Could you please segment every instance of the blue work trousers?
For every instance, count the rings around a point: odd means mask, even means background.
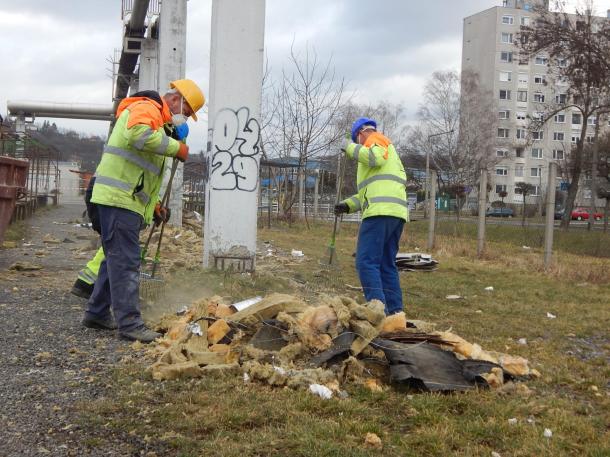
[[[403,310],[402,291],[400,287],[399,275],[395,261],[404,224],[404,219],[390,216],[372,216],[364,219],[360,227],[357,247],[356,266],[366,300],[377,299],[384,303],[387,316]]]
[[[121,208],[98,205],[101,230],[102,245],[105,255],[105,259],[101,265],[93,292],[87,304],[86,316],[104,319],[109,318],[111,306],[119,331],[130,331],[144,324],[141,316],[139,304],[139,279],[140,257],[139,234],[143,219],[138,213]]]

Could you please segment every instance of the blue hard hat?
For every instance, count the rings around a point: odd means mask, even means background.
[[[373,126],[376,130],[377,126],[377,122],[369,118],[363,117],[361,117],[356,120],[352,125],[351,131],[351,135],[352,141],[356,142],[357,135],[361,128],[367,125]]]

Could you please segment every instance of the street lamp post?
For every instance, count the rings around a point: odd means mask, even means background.
[[[439,136],[446,134],[450,134],[454,132],[454,128],[450,130],[446,131],[428,135],[427,139],[428,145],[426,152],[426,181],[425,194],[424,217],[427,218],[428,216],[428,198],[429,200],[431,182],[430,177],[430,160],[431,138]]]

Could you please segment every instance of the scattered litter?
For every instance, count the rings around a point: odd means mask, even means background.
[[[383,446],[382,442],[378,435],[374,433],[367,433],[365,437],[365,441],[364,442],[365,446],[372,448],[382,450]]]
[[[488,286],[487,288],[486,286],[484,290],[487,291],[494,291],[494,287],[492,286]]]
[[[175,235],[174,238],[175,239],[177,240],[178,239],[182,236],[182,233],[179,233]]]
[[[243,379],[244,383],[246,383],[250,382],[250,378],[251,379],[248,373],[243,373]]]
[[[258,303],[264,299],[260,296],[255,297],[231,304],[230,307],[236,312],[238,312]]]
[[[475,313],[479,313],[479,314],[483,313],[483,311],[479,309],[480,310],[476,310]]]
[[[516,425],[518,423],[518,419],[516,418],[512,418],[508,419],[508,424],[511,425]]]
[[[529,416],[526,420],[527,423],[532,425],[535,424],[535,420],[533,416]]]
[[[193,213],[197,221],[197,222],[202,223],[203,221],[202,215],[196,211],[193,211]]]
[[[187,324],[187,329],[191,334],[199,336],[203,336],[203,333],[201,327],[198,323]]]
[[[294,257],[302,257],[304,256],[303,251],[292,249],[291,254]]]
[[[531,247],[524,245],[521,247],[525,250],[530,250],[531,248]]]
[[[181,316],[187,313],[189,309],[188,306],[184,305],[181,309],[176,312],[177,317],[178,316]]]
[[[521,345],[527,345],[527,339],[525,338],[521,338],[519,339],[518,339],[517,343]]]
[[[445,298],[448,300],[455,300],[461,299],[465,298],[459,295],[455,295],[451,294],[452,295],[447,295]]]
[[[39,265],[30,263],[28,262],[20,261],[22,262],[16,262],[12,264],[9,268],[9,270],[18,271],[35,271],[43,269],[43,267]]]
[[[403,271],[433,271],[437,269],[438,265],[438,261],[434,260],[430,254],[425,254],[415,252],[417,253],[397,253],[395,261],[398,270]]]
[[[501,457],[501,454],[497,453],[499,452],[492,451],[491,453],[491,457]]]
[[[62,242],[65,243],[74,243],[76,242],[72,240],[66,237],[67,238],[64,238]]]
[[[42,239],[43,243],[52,244],[60,244],[61,242],[60,240],[54,237],[50,234],[45,234]]]
[[[547,312],[546,315],[547,318],[551,319],[555,319],[557,316],[549,312]]]
[[[92,223],[77,223],[72,226],[79,228],[92,228]]]
[[[553,435],[553,434],[551,430],[552,429],[546,428],[544,430],[543,436],[547,438],[551,438]]]
[[[327,387],[323,385],[317,384],[310,384],[309,387],[310,392],[314,394],[319,396],[324,399],[330,399],[332,396],[332,391]]]

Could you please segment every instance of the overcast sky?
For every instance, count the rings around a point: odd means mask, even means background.
[[[461,60],[462,22],[464,17],[500,4],[502,0],[375,0],[267,0],[265,42],[267,58],[273,72],[279,72],[285,63],[293,39],[297,50],[304,49],[306,44],[314,48],[322,59],[332,58],[338,75],[345,77],[358,101],[374,103],[384,100],[405,104],[407,116],[413,119],[425,81],[434,70],[459,69]],[[51,101],[111,103],[111,81],[107,74],[109,66],[106,60],[121,43],[121,0],[0,0],[0,112],[5,116],[7,100],[21,99]],[[208,86],[211,0],[188,0],[188,11],[186,76],[198,82],[207,94]],[[83,133],[106,134],[109,126],[106,122],[56,119],[58,127],[71,128]],[[207,123],[203,115],[197,123],[189,122],[191,129],[190,145],[197,150],[204,148]],[[596,0],[596,6],[602,15],[610,6],[610,0]]]

